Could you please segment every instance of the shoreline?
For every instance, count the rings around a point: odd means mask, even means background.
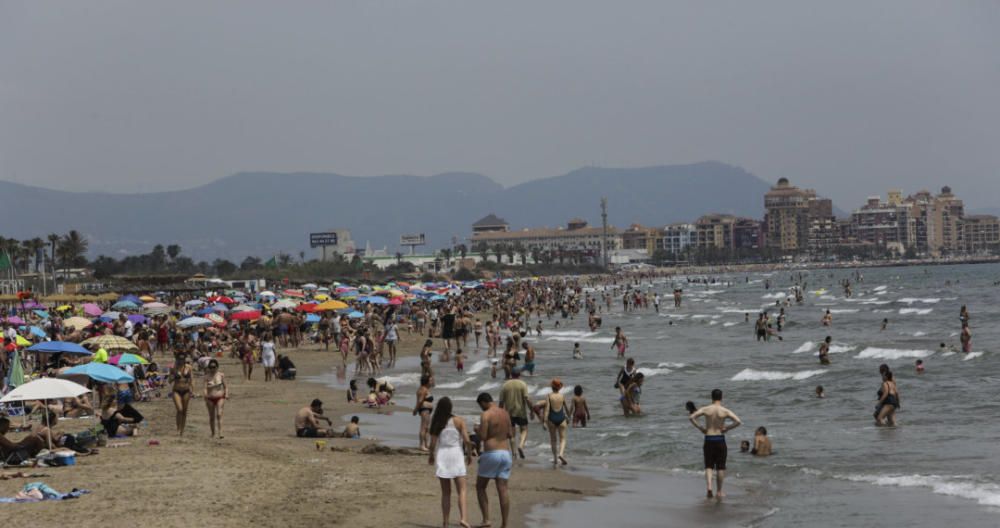
[[[176,436],[173,403],[166,396],[135,406],[148,420],[137,437],[110,440],[127,446],[99,448],[99,455],[79,456],[75,466],[54,468],[7,468],[1,473],[8,475],[18,471],[45,476],[0,481],[0,496],[12,496],[27,483],[41,481],[62,492],[78,487],[92,492],[76,500],[11,505],[5,514],[11,524],[56,525],[71,519],[79,526],[105,526],[109,515],[152,522],[160,526],[185,526],[204,523],[206,516],[212,516],[214,525],[225,527],[331,524],[364,527],[401,526],[441,526],[440,489],[424,454],[414,450],[389,448],[377,440],[329,438],[324,450],[317,450],[315,440],[294,437],[293,414],[317,397],[324,401],[325,414],[333,419],[336,431],[343,427],[338,418],[356,413],[361,419],[362,436],[368,437],[364,418],[374,411],[346,401],[345,395],[308,379],[329,374],[340,362],[340,354],[312,345],[298,349],[279,349],[291,356],[299,370],[299,380],[263,382],[263,373],[257,365],[250,382],[243,381],[239,363],[234,358],[219,358],[232,395],[224,409],[224,439],[210,439],[204,399],[191,399],[186,436]],[[510,484],[512,501],[510,526],[523,526],[533,508],[602,494],[610,485],[573,471],[545,470],[517,461]],[[73,433],[95,425],[95,418],[59,421],[56,430]],[[468,519],[474,525],[480,520],[473,479],[468,479]],[[399,356],[414,355],[423,337],[403,334]],[[491,520],[499,527],[499,513],[495,491],[491,488]],[[204,385],[203,377],[195,376],[196,394]],[[457,525],[458,511],[453,502],[452,523]],[[168,360],[158,354],[156,360],[164,365]],[[9,434],[15,441],[23,435]],[[154,438],[160,445],[147,445]],[[474,464],[468,474],[475,476]]]

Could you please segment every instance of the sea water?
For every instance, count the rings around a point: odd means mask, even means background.
[[[801,271],[807,289],[803,303],[789,305],[782,341],[756,342],[753,322],[761,309],[775,314],[800,271],[766,273],[772,287],[764,289],[764,273],[716,275],[732,286],[688,284],[683,277],[643,284],[640,288],[661,294],[661,314],[648,310],[623,313],[619,294],[597,333],[586,329],[586,318],[543,320],[543,336],[528,336],[537,353],[535,377],[526,377],[533,399],[543,399],[550,378],[558,376],[568,388],[582,384],[593,416],[586,429],[570,429],[567,456],[572,464],[639,472],[645,482],[652,474],[689,483],[690,502],[672,502],[672,509],[717,507],[703,504],[701,434],[690,425],[683,405],[688,399],[705,406],[714,387],[724,390],[724,402],[745,424],[728,434],[730,508],[753,513],[729,518],[734,525],[775,526],[940,526],[959,521],[964,526],[1000,526],[1000,445],[998,348],[1000,312],[1000,264],[860,269],[864,282],[855,282],[853,270]],[[435,357],[436,397],[453,396],[458,412],[476,421],[475,395],[482,390],[497,394],[503,378],[491,379],[485,362],[485,347],[476,352],[470,342],[464,375]],[[613,380],[622,364],[611,349],[614,326],[621,326],[632,344],[628,352],[646,377],[641,400],[642,417],[623,418]],[[872,415],[880,382],[878,365],[886,362],[895,373],[902,401],[895,428],[875,427]],[[651,490],[645,497],[625,486],[632,499],[621,525],[646,525],[670,525],[655,515],[666,499]],[[750,440],[757,426],[766,426],[775,448],[772,457],[757,458],[739,453],[739,440]],[[960,351],[958,310],[965,303],[971,312],[973,354],[939,350],[939,343]],[[530,459],[545,463],[551,459],[546,432],[533,425],[527,451]],[[533,524],[566,526],[570,517],[556,510],[535,514]],[[832,337],[831,365],[821,367],[815,353],[826,336]],[[565,508],[591,508],[594,514],[615,504],[612,496]],[[404,396],[416,390],[413,378],[399,375],[397,387]],[[684,289],[683,307],[674,310],[670,292],[676,286]],[[854,295],[847,299],[839,282],[850,277]],[[827,309],[833,314],[833,325],[824,328],[819,321]],[[572,359],[573,342],[579,342],[585,358]],[[923,359],[927,373],[916,375],[914,361]],[[705,521],[701,513],[692,512],[693,526]],[[816,385],[825,387],[826,399],[815,397]],[[885,331],[880,330],[883,318],[890,319]]]

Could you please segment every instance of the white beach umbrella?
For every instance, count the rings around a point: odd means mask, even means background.
[[[47,406],[48,400],[74,398],[90,391],[82,385],[67,380],[52,378],[41,378],[17,387],[2,397],[0,403],[40,400]],[[48,421],[49,412],[45,412],[46,427],[49,431],[48,438],[48,449],[52,449],[51,434]]]

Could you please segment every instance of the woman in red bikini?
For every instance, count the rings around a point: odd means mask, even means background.
[[[208,411],[212,438],[218,433],[218,438],[223,439],[221,424],[225,400],[228,399],[228,387],[223,373],[219,371],[217,360],[213,359],[208,362],[206,379],[205,400]]]

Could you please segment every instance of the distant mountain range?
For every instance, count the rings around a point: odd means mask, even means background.
[[[763,214],[763,195],[771,185],[743,169],[718,162],[627,169],[585,168],[560,176],[537,180],[505,188],[482,174],[450,173],[426,177],[408,176],[353,177],[318,173],[239,173],[196,188],[171,192],[120,194],[97,192],[65,192],[0,181],[0,235],[21,239],[78,229],[90,239],[90,257],[103,254],[116,257],[148,252],[154,244],[181,244],[184,254],[198,260],[220,258],[238,260],[248,255],[267,257],[282,251],[296,255],[303,249],[311,259],[316,253],[308,248],[308,233],[346,227],[360,249],[369,241],[373,247],[395,250],[401,233],[426,233],[429,248],[449,247],[453,237],[461,241],[469,237],[472,223],[491,212],[506,219],[513,229],[535,226],[556,227],[577,216],[597,226],[600,222],[600,197],[608,198],[609,223],[621,228],[635,222],[654,227],[678,221],[692,221],[705,213],[725,213],[760,218]]]

